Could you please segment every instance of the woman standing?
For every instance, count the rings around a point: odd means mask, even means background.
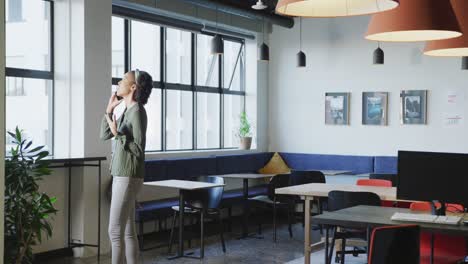
[[[144,106],[147,102],[152,90],[152,77],[145,71],[135,71],[127,72],[119,83],[117,92],[110,97],[105,115],[102,121],[100,136],[104,140],[114,138],[115,144],[110,168],[113,179],[109,226],[109,233],[112,249],[112,264],[123,264],[126,256],[126,264],[138,264],[139,249],[135,223],[135,205],[136,197],[143,183],[147,121],[147,116]],[[126,109],[117,121],[113,111],[119,103],[125,103]]]

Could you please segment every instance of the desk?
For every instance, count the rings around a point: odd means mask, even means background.
[[[247,173],[243,173],[241,174],[232,174],[216,175],[224,178],[241,179],[243,180],[243,228],[241,238],[247,238],[248,236],[248,209],[249,211],[248,202],[248,180],[251,179],[260,179],[273,177],[277,174],[265,174]]]
[[[371,192],[375,193],[383,200],[396,201],[396,187],[383,187],[365,186],[361,186],[346,184],[334,184],[312,183],[310,184],[299,185],[275,189],[275,193],[283,195],[297,195],[301,197],[301,199],[305,200],[305,208],[304,215],[305,213],[304,243],[304,249],[305,263],[310,264],[311,247],[310,236],[311,229],[310,226],[310,201],[317,197],[327,197],[329,192],[335,190],[341,191],[364,192]]]
[[[389,207],[365,206],[358,206],[344,209],[333,212],[327,212],[321,215],[313,216],[311,221],[315,224],[319,224],[329,226],[339,226],[351,228],[367,229],[375,227],[390,225],[399,225],[412,223],[412,222],[400,221],[395,221],[391,220],[391,216],[396,212],[407,213],[411,213],[410,209]],[[449,225],[415,222],[414,222],[413,223],[419,225],[422,232],[439,233],[450,235],[456,235],[468,237],[468,227],[463,225]],[[328,232],[326,232],[327,236],[325,241],[326,245],[328,241]]]
[[[106,160],[106,157],[81,157],[59,158],[51,157],[43,160],[50,162],[49,168],[68,168],[68,250],[77,247],[97,247],[97,258],[99,264],[100,258],[100,244],[101,202],[101,166],[102,161]],[[93,244],[77,243],[72,242],[71,233],[71,194],[72,172],[73,167],[98,167],[98,225],[97,240],[97,244]],[[69,254],[73,255],[71,251]]]
[[[164,180],[166,181],[161,181],[145,182],[144,185],[150,186],[170,188],[177,189],[179,190],[179,245],[177,255],[173,257],[170,257],[170,259],[174,259],[184,257],[190,257],[184,254],[183,243],[183,237],[184,215],[185,202],[184,195],[185,191],[190,191],[224,186],[224,184],[218,184],[202,182],[191,181],[181,180]]]

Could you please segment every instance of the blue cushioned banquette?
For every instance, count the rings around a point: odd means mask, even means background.
[[[297,170],[350,170],[354,174],[360,174],[374,172],[373,168],[374,166],[373,161],[374,161],[372,156],[362,156],[340,155],[313,154],[291,153],[280,153],[281,157],[283,158],[290,168]]]
[[[380,173],[397,174],[397,167],[398,159],[397,157],[385,156],[376,156],[374,159],[374,173]]]

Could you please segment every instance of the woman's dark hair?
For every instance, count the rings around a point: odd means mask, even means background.
[[[153,81],[151,75],[144,71],[139,71],[138,79],[136,80],[137,86],[137,88],[134,95],[136,101],[144,105],[146,104],[150,95],[152,91],[153,85]],[[131,71],[134,73],[135,75],[135,71]]]

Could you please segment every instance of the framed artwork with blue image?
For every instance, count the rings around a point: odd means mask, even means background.
[[[388,92],[363,92],[362,101],[362,125],[387,125],[387,119],[388,97]]]
[[[325,124],[330,125],[349,125],[349,107],[350,93],[325,93]]]

